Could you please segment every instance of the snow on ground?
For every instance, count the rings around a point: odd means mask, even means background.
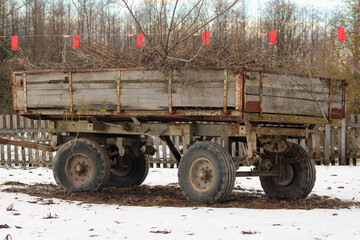
[[[57,199],[52,199],[55,204],[46,205],[47,199],[40,201],[35,197],[18,193],[0,192],[0,239],[4,239],[9,233],[12,239],[96,239],[303,239],[360,239],[360,208],[355,208],[334,210],[333,209],[293,210],[280,209],[274,210],[234,208],[210,208],[141,207],[98,204],[88,204]],[[335,166],[329,167],[317,166],[317,181],[314,188],[313,193],[322,196],[326,195],[344,200],[360,201],[360,167],[346,166]],[[24,183],[54,183],[51,170],[44,168],[25,170],[0,168],[0,184],[9,181],[18,181]],[[177,169],[151,169],[145,184],[152,185],[164,185],[177,182]],[[261,190],[258,178],[237,178],[236,184],[246,191],[255,190]],[[9,211],[5,210],[12,204],[15,211]],[[1,228],[6,223],[10,228]],[[0,185],[0,189],[7,188]],[[36,199],[38,204],[32,203]]]

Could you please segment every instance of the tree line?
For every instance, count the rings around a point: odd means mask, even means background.
[[[346,0],[337,11],[298,5],[294,0],[277,0],[259,1],[255,10],[251,1],[241,0],[144,0],[140,1],[122,0],[0,0],[0,36],[8,36],[0,39],[0,82],[0,102],[3,112],[11,111],[10,71],[18,70],[84,68],[141,67],[166,70],[176,68],[197,68],[217,66],[258,68],[305,75],[344,78],[351,84],[349,95],[350,111],[357,111],[360,100],[357,93],[360,89],[360,0]],[[13,34],[19,36],[19,51],[10,51],[10,38]],[[80,48],[73,49],[71,39],[62,36],[80,34]],[[337,27],[344,27],[346,31],[346,41],[342,42],[337,41]],[[277,30],[277,44],[270,44],[266,34],[270,30]],[[144,33],[144,47],[136,48],[136,33]],[[201,32],[210,31],[210,45],[203,45],[201,39]]]

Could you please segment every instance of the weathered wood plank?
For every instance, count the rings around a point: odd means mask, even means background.
[[[263,76],[264,80],[263,81],[263,88],[279,88],[284,89],[305,90],[312,92],[320,92],[329,93],[329,87],[328,80],[317,78],[311,78],[295,76],[277,74],[269,73],[264,73]],[[260,86],[259,76],[258,78],[251,78],[246,80],[246,86]]]
[[[345,119],[342,120],[341,131],[341,158],[340,165],[344,165],[345,164],[346,156],[346,124]]]
[[[150,89],[152,90],[144,89],[131,89],[131,91],[127,91],[122,89],[120,97],[121,108],[127,110],[168,110],[168,98],[167,89],[163,90],[164,89]],[[116,96],[114,99],[116,104]]]
[[[263,88],[263,96],[283,97],[297,99],[314,100],[315,102],[315,99],[319,101],[329,101],[329,94],[327,93],[317,93],[309,92],[302,90],[289,89],[273,88]],[[247,95],[259,95],[260,89],[259,91],[259,87],[248,86],[250,87],[247,87]],[[333,96],[332,102],[335,103],[341,103],[342,101],[342,96]]]
[[[6,152],[7,150],[6,157],[7,157],[6,162],[8,166],[11,166],[12,162],[11,150],[11,146],[10,145],[6,145]],[[11,122],[12,116],[13,115],[6,115],[5,123],[6,125],[6,130],[11,130],[12,120]],[[6,138],[10,138],[11,136],[10,134],[6,134]]]
[[[78,83],[81,82],[86,83],[96,81],[102,82],[103,81],[112,81],[116,82],[117,76],[117,71],[105,71],[103,72],[73,72],[72,75],[72,80],[74,83]]]
[[[27,165],[26,160],[25,149],[23,146],[21,149],[21,159],[22,165],[25,169]],[[26,129],[26,121],[25,117],[21,116],[20,117],[20,121],[19,119],[20,123],[20,129]],[[20,136],[22,141],[25,141],[25,133],[21,133]]]
[[[167,79],[165,74],[159,71],[148,70],[144,71],[138,70],[132,70],[128,71],[121,71],[121,78],[122,82],[124,82],[134,80],[153,81],[166,81]]]
[[[332,126],[331,125],[330,132],[331,130],[330,137],[330,157],[331,165],[335,165],[335,156],[334,158],[335,154],[335,128]]]
[[[64,90],[68,90],[68,83],[34,83],[33,84],[27,83],[27,89],[31,91],[32,90]]]
[[[49,83],[56,81],[65,81],[68,76],[68,73],[66,72],[50,72],[46,73],[33,73],[29,74],[29,73],[26,74],[27,82],[28,83],[40,82]]]
[[[27,106],[30,108],[43,107],[64,107],[69,105],[69,94],[68,90],[52,89],[53,90],[47,89],[48,90],[42,89],[38,89],[34,90],[29,90],[28,93],[28,102]]]
[[[174,89],[172,95],[173,99],[172,104],[173,102],[173,107],[210,107],[223,108],[223,88],[213,89],[202,89],[194,88],[192,89]]]
[[[322,116],[321,108],[325,115],[328,116],[328,102],[320,103],[323,105],[318,106],[316,102],[308,100],[283,98],[277,97],[263,96],[263,113],[287,114],[300,115],[318,116]],[[247,102],[254,101],[259,101],[259,96],[249,95],[251,96],[247,96]]]
[[[14,151],[14,159],[13,163],[17,166],[19,166],[20,162],[19,161],[19,156],[18,152],[19,150],[18,146],[12,146],[12,147]],[[12,129],[16,130],[19,129],[18,115],[12,115]],[[15,139],[13,140],[18,140],[18,134],[16,133],[11,136]]]
[[[330,130],[331,126],[327,124],[326,126],[325,124],[325,134],[324,151],[324,163],[325,165],[329,165],[330,161],[330,157],[328,156],[330,156],[329,152],[330,148]]]

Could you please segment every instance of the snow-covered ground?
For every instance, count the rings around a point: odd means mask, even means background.
[[[275,210],[232,208],[210,208],[141,207],[98,204],[85,204],[52,198],[55,204],[49,205],[44,204],[50,199],[40,200],[36,197],[18,193],[9,193],[0,191],[0,239],[29,239],[41,238],[46,239],[187,239],[332,239],[360,239],[360,208],[340,209],[289,210],[283,209]],[[335,166],[329,167],[319,166],[317,170],[317,181],[313,193],[322,196],[335,197],[344,200],[360,201],[360,167],[346,166]],[[51,170],[43,168],[27,170],[0,168],[0,184],[9,181],[18,181],[24,183],[54,183]],[[164,185],[177,182],[177,169],[151,169],[145,184],[150,185]],[[236,184],[246,191],[255,190],[261,190],[258,178],[237,178]],[[5,210],[12,204],[14,212]],[[10,228],[1,228],[5,223]],[[8,187],[0,185],[0,190]],[[31,203],[37,200],[37,204]]]

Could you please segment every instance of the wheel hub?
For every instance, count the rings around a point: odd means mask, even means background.
[[[282,176],[277,177],[273,177],[274,182],[278,185],[282,187],[286,187],[286,186],[290,185],[294,177],[294,172],[293,167],[289,164],[288,164],[284,166],[284,170],[283,171]]]
[[[215,168],[212,162],[205,158],[197,158],[192,164],[190,168],[190,181],[193,187],[197,189],[197,191],[203,192],[208,190],[213,186],[215,179],[214,174],[215,176]]]
[[[76,184],[83,184],[87,182],[91,177],[93,173],[94,170],[91,159],[86,155],[82,153],[73,153],[66,159],[65,164],[65,174],[69,181],[70,181]]]
[[[118,156],[114,161],[112,166],[111,168],[111,172],[115,175],[119,177],[124,177],[130,174],[132,170],[133,166],[132,160],[133,161],[136,157],[137,156],[129,155],[125,154],[123,157]]]

